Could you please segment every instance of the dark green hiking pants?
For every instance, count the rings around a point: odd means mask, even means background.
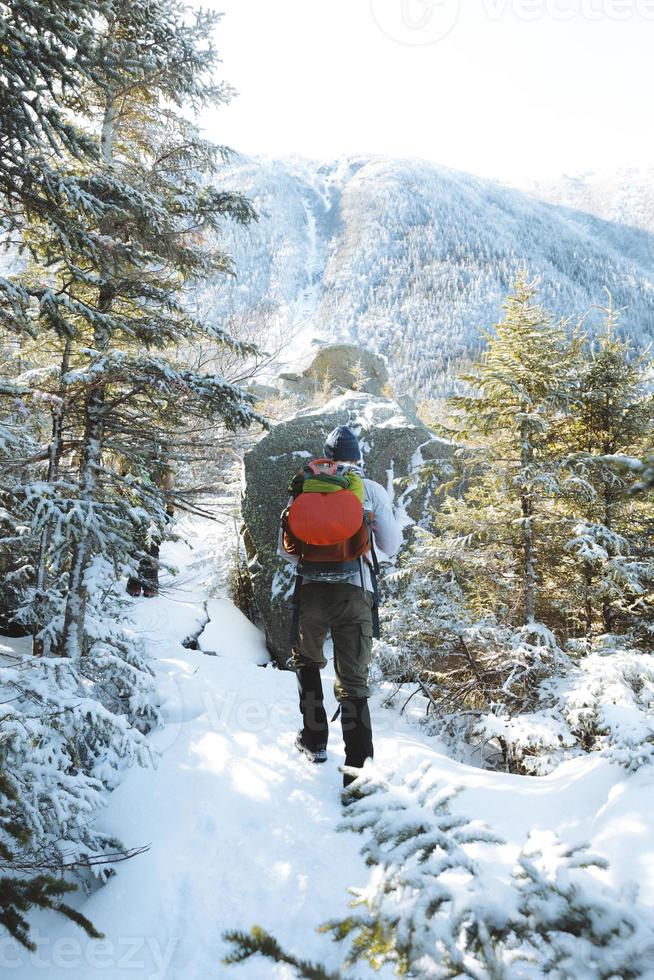
[[[301,587],[299,600],[300,606],[298,641],[293,651],[293,663],[296,668],[310,664],[323,668],[327,663],[323,651],[324,642],[329,632],[332,636],[334,655],[335,679],[334,692],[339,702],[347,698],[369,698],[368,672],[372,656],[372,642],[373,632],[372,617],[373,595],[357,586],[347,583],[323,583],[309,582]]]

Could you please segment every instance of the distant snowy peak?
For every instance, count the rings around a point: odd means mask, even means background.
[[[285,348],[284,362],[292,368],[315,340],[353,342],[387,356],[395,389],[415,395],[437,395],[450,392],[463,361],[480,349],[481,332],[496,321],[512,277],[521,266],[542,278],[543,300],[557,315],[581,314],[603,298],[608,286],[618,307],[626,307],[624,329],[642,343],[654,338],[654,172],[628,171],[615,181],[601,177],[567,178],[555,185],[534,185],[519,189],[421,161],[354,156],[323,164],[294,157],[283,160],[238,158],[225,168],[220,184],[245,193],[255,204],[260,220],[249,228],[225,227],[223,244],[235,259],[237,279],[213,288],[210,305],[213,315],[222,320],[235,317],[262,324],[263,340],[272,323],[277,334],[294,338]]]
[[[624,168],[610,173],[589,173],[577,175],[565,175],[555,181],[547,182],[526,181],[519,185],[534,197],[560,205],[591,213],[606,220],[620,223],[654,233],[654,165],[643,168]]]

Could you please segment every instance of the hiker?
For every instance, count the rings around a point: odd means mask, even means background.
[[[296,747],[315,763],[325,762],[328,730],[320,671],[326,664],[322,648],[328,632],[332,634],[335,677],[334,691],[339,704],[347,767],[361,768],[366,758],[374,756],[369,706],[368,671],[372,655],[372,639],[378,632],[375,546],[388,557],[397,553],[403,537],[393,515],[391,501],[383,486],[364,477],[361,450],[355,434],[348,426],[339,426],[328,436],[324,446],[324,459],[311,462],[288,486],[294,499],[282,516],[278,553],[297,566],[292,664],[296,669],[303,726],[296,739]],[[343,520],[346,534],[359,525],[358,532],[335,546],[313,549],[305,543],[312,531],[301,531],[302,514],[294,520],[293,508],[301,495],[306,514],[332,515],[336,497],[336,521]],[[343,785],[347,786],[355,777],[344,773]],[[347,498],[335,492],[342,489],[350,490]],[[354,523],[345,528],[349,515]],[[322,540],[330,536],[325,530]]]

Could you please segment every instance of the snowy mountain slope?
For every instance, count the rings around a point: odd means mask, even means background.
[[[292,748],[298,720],[294,675],[256,664],[266,657],[261,637],[226,600],[209,600],[204,587],[208,527],[199,522],[187,529],[190,545],[166,545],[166,557],[180,572],[157,599],[134,601],[135,616],[154,661],[166,724],[150,737],[160,755],[156,770],[133,769],[109,799],[101,824],[131,845],[151,843],[148,853],[116,867],[117,875],[80,904],[106,938],[103,942],[89,940],[68,921],[34,915],[39,952],[33,956],[7,942],[1,951],[8,976],[30,980],[46,971],[49,978],[182,980],[288,978],[290,971],[255,959],[230,969],[221,963],[227,949],[222,937],[225,929],[249,929],[255,922],[274,933],[285,948],[338,969],[343,951],[314,928],[326,919],[346,913],[349,886],[364,886],[369,874],[359,852],[359,837],[336,832],[340,817],[338,796],[343,749],[337,723],[332,728],[329,763],[314,768]],[[483,820],[508,842],[490,856],[488,904],[504,902],[516,857],[530,830],[556,830],[566,842],[587,841],[611,862],[609,870],[597,873],[614,888],[640,881],[640,900],[654,917],[654,828],[649,816],[654,774],[648,766],[631,775],[597,755],[570,760],[545,777],[526,777],[479,770],[448,759],[437,739],[428,737],[375,696],[372,703],[376,742],[376,767],[383,773],[412,770],[425,761],[442,784],[462,786],[452,810]],[[206,652],[184,648],[181,641],[196,634]],[[391,976],[359,967],[357,977]]]
[[[592,214],[609,221],[640,229],[649,233],[654,233],[654,166],[643,168],[625,168],[616,172],[602,173],[593,173],[565,176],[554,182],[525,182],[521,185],[526,192],[539,199]]]
[[[609,208],[598,188],[595,197],[562,192],[556,204],[497,183],[423,162],[360,156],[322,165],[300,160],[238,159],[225,169],[224,186],[244,191],[254,202],[261,219],[250,229],[225,228],[225,244],[235,258],[237,279],[212,291],[212,311],[219,319],[232,313],[268,309],[301,334],[305,348],[313,338],[353,341],[388,356],[395,388],[425,394],[447,391],[463,357],[479,348],[481,332],[497,319],[502,298],[515,271],[525,263],[531,273],[542,276],[544,301],[560,315],[580,314],[605,299],[604,286],[611,289],[617,306],[627,306],[624,328],[643,344],[654,336],[654,246],[651,194],[644,183],[634,192],[643,214],[625,191]]]

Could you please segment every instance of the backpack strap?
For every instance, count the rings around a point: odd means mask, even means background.
[[[302,492],[305,475],[304,470],[300,470],[293,475],[288,485],[288,493],[294,500]]]
[[[373,596],[372,619],[373,637],[379,640],[380,636],[379,602],[379,595],[376,575],[373,568],[371,570],[371,576],[373,584]]]
[[[380,625],[379,614],[380,596],[378,584],[378,577],[380,570],[379,564],[374,545],[374,538],[369,513],[365,511],[365,520],[368,532],[370,547],[370,554],[371,560],[369,564],[370,573],[373,590],[372,624],[373,630],[373,638],[380,639]],[[362,581],[363,588],[363,559],[361,559]]]

